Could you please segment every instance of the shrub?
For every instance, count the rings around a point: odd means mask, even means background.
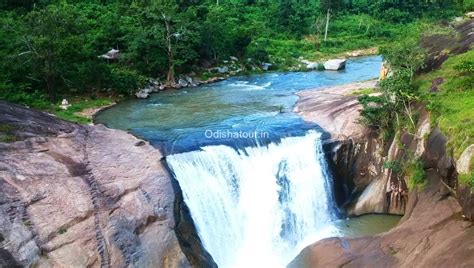
[[[409,163],[407,168],[406,169],[406,175],[408,178],[408,182],[407,182],[409,190],[413,190],[416,186],[420,186],[422,187],[425,183],[426,182],[425,177],[425,170],[424,170],[422,161],[418,160],[414,160]]]
[[[143,87],[146,83],[147,79],[134,70],[122,67],[116,67],[111,70],[111,74],[109,78],[109,85],[117,91],[118,93],[130,95],[134,93],[138,88]]]

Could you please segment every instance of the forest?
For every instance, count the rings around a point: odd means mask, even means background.
[[[178,74],[206,75],[210,67],[217,66],[231,57],[238,58],[244,72],[259,71],[252,67],[267,62],[271,63],[274,69],[289,69],[298,58],[316,60],[347,51],[377,47],[408,36],[417,35],[435,22],[442,22],[471,9],[474,4],[471,0],[392,1],[380,0],[329,1],[325,0],[137,0],[98,1],[35,0],[9,1],[0,2],[0,58],[0,98],[37,108],[44,109],[65,97],[86,96],[93,99],[103,95],[130,96],[151,78],[159,79],[170,85],[175,84]],[[102,56],[112,49],[120,51],[120,57],[108,58]]]

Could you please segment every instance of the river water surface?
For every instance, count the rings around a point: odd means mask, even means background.
[[[382,216],[371,216],[348,221],[339,219],[342,213],[334,204],[331,175],[328,170],[322,146],[322,140],[326,134],[316,125],[307,123],[291,111],[297,99],[296,92],[306,89],[331,86],[377,78],[381,65],[382,57],[374,56],[355,59],[348,61],[346,70],[335,72],[279,72],[248,76],[233,77],[218,83],[188,89],[164,91],[145,100],[128,100],[100,113],[96,119],[96,123],[102,123],[110,127],[126,130],[149,141],[165,153],[167,163],[174,178],[178,181],[202,243],[219,267],[284,267],[306,246],[322,238],[333,236],[358,236],[386,230],[396,223],[397,218]]]

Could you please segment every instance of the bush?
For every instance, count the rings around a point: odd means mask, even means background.
[[[144,86],[147,80],[146,77],[141,75],[135,70],[130,69],[122,67],[116,67],[111,70],[111,74],[109,78],[109,85],[119,93],[129,95],[133,94],[138,89]]]
[[[422,187],[425,183],[425,170],[424,170],[422,161],[418,160],[417,160],[410,162],[406,170],[406,175],[408,178],[408,187],[411,191],[412,190],[417,186],[421,186]]]
[[[474,73],[474,61],[470,60],[466,60],[454,66],[454,69],[459,71],[467,75],[473,75]]]
[[[15,103],[38,109],[48,109],[50,106],[50,102],[46,96],[38,90],[30,91],[26,89],[18,88],[14,88],[10,85],[3,82],[0,86],[0,99],[14,103]]]

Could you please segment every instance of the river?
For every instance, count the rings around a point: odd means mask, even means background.
[[[183,195],[204,246],[220,267],[284,267],[307,245],[323,238],[338,235],[354,236],[373,233],[369,230],[385,231],[396,223],[393,217],[372,216],[350,221],[340,220],[341,211],[334,205],[331,174],[328,170],[322,147],[322,141],[326,135],[317,125],[307,123],[291,111],[297,100],[296,92],[306,89],[331,86],[377,78],[382,60],[378,55],[349,60],[344,71],[302,72],[274,72],[257,75],[233,77],[218,83],[192,88],[164,91],[145,100],[128,100],[100,113],[96,119],[96,123],[102,123],[110,127],[126,130],[149,141],[166,154],[166,161],[175,179],[179,182]]]

